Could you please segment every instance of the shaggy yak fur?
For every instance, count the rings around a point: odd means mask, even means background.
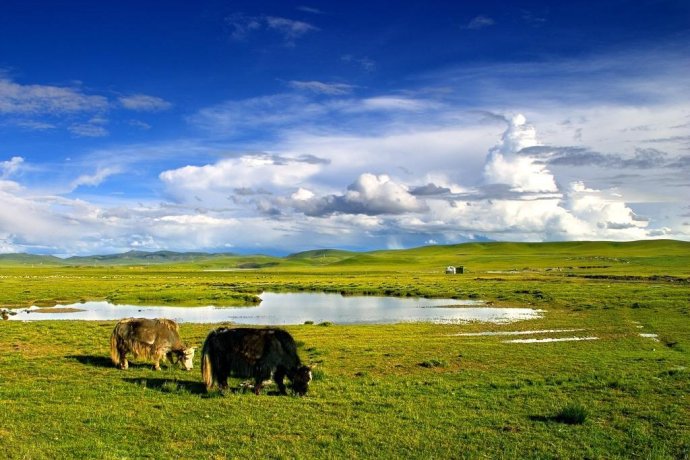
[[[295,341],[289,333],[281,329],[236,328],[219,328],[210,332],[205,341],[202,349],[201,372],[207,390],[211,389],[215,382],[221,390],[226,390],[228,377],[253,378],[255,382],[254,393],[259,394],[264,381],[273,377],[281,394],[287,394],[283,379],[287,376],[295,393],[302,396],[307,392],[309,383],[312,377],[310,367],[301,364],[297,351]]]
[[[189,347],[182,343],[179,336],[179,327],[176,322],[166,319],[127,318],[118,322],[112,333],[110,341],[110,351],[112,362],[120,369],[128,369],[127,353],[131,352],[136,358],[140,357],[153,360],[155,370],[160,370],[160,361],[165,355],[172,364],[179,362],[184,370],[191,370],[195,348]]]

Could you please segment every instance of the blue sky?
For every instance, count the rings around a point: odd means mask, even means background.
[[[158,249],[278,253],[328,247],[363,250],[488,240],[518,241],[690,239],[690,4],[682,1],[514,2],[259,2],[255,1],[61,2],[4,0],[0,8],[0,251],[67,255]]]

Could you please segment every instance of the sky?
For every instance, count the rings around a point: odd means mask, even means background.
[[[532,241],[690,239],[690,3],[685,0],[517,1],[188,1],[69,1],[3,0],[0,4],[0,253],[21,252],[62,256],[162,250],[277,254],[324,248],[359,250],[388,249],[479,241]]]

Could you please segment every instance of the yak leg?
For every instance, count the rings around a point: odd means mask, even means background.
[[[254,393],[259,396],[261,390],[263,386],[263,382],[268,379],[270,378],[270,371],[268,372],[263,371],[260,371],[256,372],[255,380]]]
[[[159,350],[160,351],[157,351],[153,357],[153,365],[154,363],[153,369],[157,371],[161,370],[160,369],[160,361],[163,357],[163,352]]]
[[[118,352],[119,362],[117,366],[119,369],[123,369],[124,370],[128,369],[128,362],[126,356],[126,350],[118,349]]]
[[[280,394],[285,395],[287,394],[286,388],[284,382],[284,378],[286,374],[285,370],[284,369],[279,367],[275,372],[273,378],[278,387]]]
[[[218,387],[221,392],[227,390],[228,386],[228,379],[229,373],[218,370],[217,374],[215,378]]]
[[[256,379],[255,382],[254,391],[255,395],[259,395],[263,385],[263,379]]]

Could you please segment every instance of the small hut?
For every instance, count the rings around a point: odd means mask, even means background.
[[[445,268],[445,273],[454,275],[455,274],[463,274],[464,272],[464,266],[449,266]]]

